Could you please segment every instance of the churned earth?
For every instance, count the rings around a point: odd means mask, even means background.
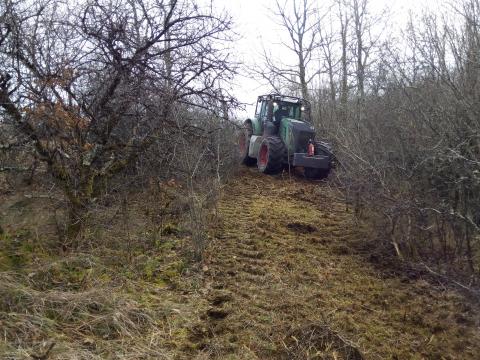
[[[250,169],[245,169],[242,174],[229,184],[219,204],[219,222],[212,228],[214,240],[208,250],[204,267],[204,283],[208,305],[203,318],[203,324],[195,328],[192,338],[206,358],[224,359],[480,359],[480,327],[478,307],[454,291],[429,282],[420,276],[406,277],[390,276],[358,254],[356,250],[368,232],[356,223],[344,202],[329,186],[327,182],[309,182],[284,176],[272,177],[261,175]]]

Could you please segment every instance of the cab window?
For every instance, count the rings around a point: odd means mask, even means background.
[[[296,119],[300,119],[300,106],[298,105],[292,105],[290,108],[290,118]]]
[[[263,119],[266,115],[267,109],[267,101],[263,101],[262,100],[260,109],[259,114],[259,118]]]
[[[283,109],[285,113],[282,114],[282,115],[292,119],[297,119],[298,121],[301,117],[300,110],[300,106],[297,104],[288,103],[284,102],[283,104],[282,102],[282,109]]]
[[[259,116],[261,111],[262,105],[262,100],[258,100],[256,106],[255,115],[258,116]]]

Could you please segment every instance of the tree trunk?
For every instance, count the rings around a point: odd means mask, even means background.
[[[86,204],[83,204],[79,198],[76,202],[71,202],[69,205],[67,217],[67,222],[65,232],[65,237],[69,244],[77,244],[77,239],[82,230],[83,226],[86,216]]]
[[[68,205],[67,222],[65,230],[65,236],[67,241],[71,244],[75,244],[78,237],[82,231],[88,216],[89,205],[91,204],[94,193],[98,192],[96,188],[100,183],[97,178],[90,170],[84,170],[85,172],[80,178],[80,183],[76,185],[69,181],[65,183],[65,192],[67,196]]]
[[[354,14],[356,45],[356,50],[357,54],[356,62],[357,92],[358,90],[357,101],[357,118],[358,122],[362,122],[364,104],[365,94],[364,84],[365,82],[365,74],[363,52],[364,51],[363,44],[363,21],[364,3],[359,3],[359,0],[354,0]]]
[[[341,92],[340,96],[341,112],[341,119],[345,122],[347,117],[346,112],[347,103],[348,99],[348,69],[347,48],[348,46],[347,39],[348,19],[346,14],[344,18],[344,10],[340,8],[341,33],[341,44],[342,48],[341,63]]]
[[[301,95],[303,99],[305,99],[309,100],[309,96],[307,83],[306,78],[306,70],[305,66],[304,53],[301,41],[302,41],[300,37],[300,45],[298,53],[299,61],[299,76],[301,91]]]

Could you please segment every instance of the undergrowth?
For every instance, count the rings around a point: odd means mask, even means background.
[[[167,209],[168,204],[180,205],[171,201],[147,202],[148,194],[133,194],[129,199],[127,215],[120,201],[97,209],[76,247],[64,249],[56,231],[57,219],[53,219],[51,204],[43,198],[36,199],[28,198],[21,192],[4,197],[0,209],[3,232],[0,237],[0,359],[137,359],[142,358],[169,359],[191,353],[195,346],[188,341],[188,330],[199,318],[199,314],[191,309],[190,301],[200,303],[195,296],[200,283],[192,259],[193,253],[189,241],[189,231],[175,209]],[[36,217],[39,213],[46,214],[41,221]],[[163,200],[172,196],[162,194]]]

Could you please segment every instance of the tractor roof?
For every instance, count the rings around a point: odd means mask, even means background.
[[[259,100],[275,100],[293,103],[304,104],[310,104],[307,100],[300,98],[292,96],[283,95],[275,93],[271,93],[273,94],[262,95],[258,96]]]

